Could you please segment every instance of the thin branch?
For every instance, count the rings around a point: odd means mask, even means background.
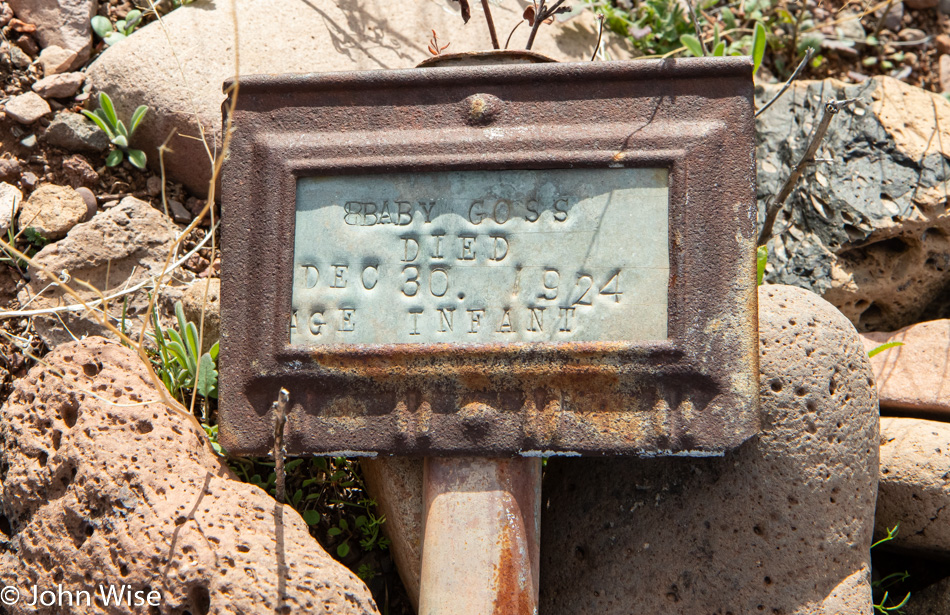
[[[708,56],[709,53],[702,35],[696,14],[691,0],[684,0],[687,6],[695,29],[696,37],[699,41],[703,52],[703,56]]]
[[[481,2],[485,16],[487,22],[492,43],[494,49],[500,49],[499,44],[493,20],[490,9],[489,0],[481,0]]]
[[[790,77],[781,88],[765,105],[755,112],[754,117],[757,117],[770,107],[770,106],[784,94],[791,84],[798,76],[805,66],[811,59],[814,52],[813,48],[809,47],[806,51],[805,56],[796,69]]]
[[[785,201],[796,185],[798,181],[813,158],[828,128],[833,117],[843,108],[858,99],[852,99],[828,101],[825,105],[822,117],[812,136],[809,144],[804,154],[782,187],[777,197],[769,204],[762,230],[758,238],[757,246],[762,246],[766,244],[771,236],[775,220]]]
[[[604,28],[604,14],[598,14],[599,24],[599,29],[598,38],[593,51],[590,61],[594,61],[597,55],[600,50]]]
[[[893,0],[888,0],[886,5],[878,21],[872,34],[872,37],[877,38],[879,35],[887,18],[890,13],[893,2]]]
[[[525,48],[526,50],[530,50],[533,44],[537,31],[542,23],[554,14],[557,10],[566,0],[558,0],[549,8],[545,8],[545,0],[540,0],[538,6],[535,16],[535,20]]]
[[[285,482],[284,459],[285,454],[284,437],[284,430],[286,421],[289,398],[289,391],[285,388],[281,388],[278,394],[278,399],[272,403],[272,409],[274,416],[274,447],[273,454],[275,461],[276,487],[275,499],[282,505],[285,501]]]
[[[523,22],[524,24],[524,20],[519,20],[511,31],[506,41],[505,49],[508,49],[511,39],[514,33]]]

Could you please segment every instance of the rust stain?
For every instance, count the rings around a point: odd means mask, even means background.
[[[234,454],[259,455],[270,450],[270,406],[280,386],[290,390],[294,420],[288,436],[288,455],[343,450],[416,455],[514,454],[542,451],[590,454],[639,454],[658,451],[720,452],[739,445],[758,431],[754,239],[754,172],[751,62],[738,58],[692,58],[687,60],[445,67],[439,69],[244,77],[233,119],[237,129],[224,173],[222,240],[230,255],[222,270],[221,444]],[[660,342],[611,341],[574,343],[344,345],[309,348],[289,345],[292,246],[297,177],[351,173],[618,167],[664,168],[669,173],[670,259],[668,340]],[[342,136],[371,133],[371,142],[355,149]],[[433,137],[467,130],[465,145]],[[472,118],[491,122],[491,131],[470,124]]]

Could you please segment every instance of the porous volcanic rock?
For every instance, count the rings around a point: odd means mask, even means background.
[[[869,563],[878,470],[878,426],[877,401],[865,350],[852,324],[832,306],[811,292],[787,286],[761,286],[759,294],[761,434],[719,459],[549,459],[543,493],[540,612],[551,615],[670,614],[720,613],[867,614],[871,612]]]
[[[58,46],[77,54],[75,60],[71,63],[71,67],[76,67],[84,63],[89,57],[92,46],[91,18],[96,14],[98,0],[8,0],[8,3],[20,19],[36,25],[37,29],[35,34],[42,47]]]
[[[84,219],[87,209],[84,200],[75,190],[67,186],[62,186],[54,184],[45,184],[40,186],[33,192],[20,209],[17,225],[21,228],[33,228],[41,234],[46,240],[55,240],[65,237],[69,230]]]
[[[31,587],[97,592],[98,586],[127,586],[136,591],[160,593],[159,604],[149,613],[326,613],[357,615],[378,613],[368,590],[359,579],[332,559],[309,534],[306,524],[292,507],[278,504],[260,488],[237,481],[222,459],[214,454],[200,425],[177,402],[165,405],[139,357],[131,350],[101,338],[90,338],[58,347],[18,383],[0,411],[0,584],[26,590]],[[74,611],[86,613],[127,613],[139,610],[104,606],[93,597],[91,607]],[[4,611],[13,615],[38,612],[22,602]]]
[[[834,161],[810,165],[785,204],[791,218],[780,215],[776,227],[779,234],[771,240],[766,280],[811,289],[839,308],[861,331],[892,331],[919,321],[950,317],[950,203],[946,198],[950,168],[944,161],[950,156],[950,101],[941,96],[887,77],[877,77],[852,85],[833,80],[797,82],[757,120],[757,182],[760,222],[764,219],[766,199],[775,195],[800,159],[823,112],[825,101],[854,98],[858,100],[835,116],[815,158]],[[772,97],[778,86],[757,88],[757,105]]]
[[[909,418],[881,417],[880,478],[875,525],[875,534],[878,539],[899,522],[901,527],[894,539],[888,543],[888,547],[902,548],[943,557],[950,557],[950,423]]]
[[[899,342],[903,345],[883,350],[871,358],[881,407],[884,412],[950,421],[950,318],[920,323],[892,333],[873,332],[862,335],[867,351],[886,343]]]
[[[160,275],[178,232],[177,226],[162,213],[145,202],[133,197],[126,197],[113,207],[97,213],[90,221],[77,224],[64,239],[48,245],[33,257],[34,264],[29,268],[30,282],[19,294],[20,303],[25,304],[42,290],[42,294],[30,303],[29,309],[43,309],[77,303],[62,288],[54,286],[47,288],[53,280],[41,268],[60,279],[66,271],[73,289],[88,301],[99,298],[97,294],[77,284],[73,280],[83,280],[108,296]],[[114,336],[96,315],[80,311],[34,316],[34,326],[44,341],[52,347],[83,335]],[[120,326],[124,307],[126,327],[137,339],[149,301],[147,291],[154,292],[149,283],[145,288],[112,300],[109,305],[110,318],[116,328]],[[181,283],[190,281],[190,273],[179,269],[175,276],[165,275],[157,307],[162,310],[162,321],[168,323],[172,317],[174,302],[181,298]],[[82,197],[78,195],[83,217],[89,211]]]
[[[194,111],[212,143],[220,151],[222,82],[234,76],[234,31],[230,0],[199,0],[175,10],[164,18],[164,28],[156,21],[136,31],[134,35],[107,48],[88,69],[88,77],[97,90],[108,92],[118,109],[129,113],[141,103],[152,109],[134,137],[134,147],[144,149],[151,164],[158,165],[157,147],[171,134],[177,134],[168,144],[175,154],[165,156],[164,165],[169,177],[185,184],[193,193],[206,194],[212,169],[204,145],[193,138],[201,135]],[[241,74],[330,72],[349,70],[408,69],[431,56],[425,47],[434,28],[443,44],[451,43],[445,53],[491,49],[491,43],[479,3],[472,2],[472,19],[464,25],[456,6],[446,2],[393,3],[386,0],[242,0],[238,14]],[[533,50],[560,60],[589,60],[597,41],[597,21],[589,11],[566,22],[547,25],[538,33]],[[520,0],[491,6],[499,36],[507,36],[530,2]],[[604,36],[607,51],[613,60],[629,57],[625,42],[607,31]],[[512,38],[511,49],[523,48],[530,29],[522,25]],[[172,53],[186,48],[188,53]]]

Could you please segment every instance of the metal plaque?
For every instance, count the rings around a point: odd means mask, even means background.
[[[222,344],[220,368],[219,440],[230,453],[261,455],[273,445],[271,406],[282,386],[290,391],[287,454],[313,453],[443,455],[715,455],[738,445],[758,431],[758,391],[752,81],[748,58],[703,58],[650,61],[442,67],[316,75],[243,77],[233,117],[234,133],[222,183]]]
[[[666,169],[553,169],[549,170],[471,171],[300,178],[297,184],[290,344],[474,343],[665,340],[667,335],[667,287],[669,278],[668,177]]]

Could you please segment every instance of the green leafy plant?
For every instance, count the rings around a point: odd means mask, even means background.
[[[39,231],[32,227],[29,227],[23,230],[24,239],[38,250],[49,244],[49,240],[45,237]]]
[[[868,354],[869,358],[873,357],[882,352],[892,348],[904,345],[904,342],[889,342],[878,346],[869,351]]]
[[[759,246],[756,251],[757,279],[757,284],[762,286],[764,279],[764,275],[768,257],[768,250],[767,246]]]
[[[385,522],[385,516],[376,517],[370,510],[376,505],[375,500],[365,499],[354,505],[346,502],[340,502],[341,504],[362,507],[366,512],[355,517],[352,528],[346,519],[340,518],[336,526],[330,528],[327,532],[329,536],[342,538],[342,542],[337,546],[337,555],[342,558],[347,556],[351,548],[348,541],[352,538],[356,540],[364,551],[370,551],[375,548],[384,549],[388,548],[390,541],[381,535],[381,527]]]
[[[899,603],[888,606],[889,594],[886,588],[897,582],[903,581],[910,577],[908,572],[904,571],[890,574],[878,580],[872,582],[872,589],[875,595],[879,595],[883,592],[878,602],[873,602],[874,613],[883,614],[898,614],[902,612],[901,610],[908,602],[911,596],[909,591]],[[885,543],[894,539],[899,530],[900,523],[887,530],[887,535],[872,544],[870,548],[873,549],[879,545]]]
[[[138,10],[133,10],[128,12],[125,19],[117,20],[114,26],[106,17],[99,15],[94,16],[91,20],[91,26],[94,32],[109,46],[113,45],[129,36],[141,22],[143,15],[142,11]]]
[[[132,115],[128,128],[118,117],[111,98],[104,92],[100,92],[99,97],[100,107],[93,112],[82,110],[83,114],[92,121],[109,137],[110,141],[115,148],[108,155],[106,161],[107,166],[114,167],[121,163],[125,156],[132,165],[140,169],[145,169],[146,163],[146,154],[141,150],[129,148],[130,139],[148,111],[148,107],[144,105],[138,106]]]
[[[198,330],[196,324],[186,320],[180,300],[174,306],[179,330],[162,328],[156,312],[153,312],[153,327],[152,336],[157,345],[159,361],[158,372],[167,389],[182,401],[183,389],[196,389],[199,394],[206,398],[217,398],[217,362],[219,347],[217,342],[204,354],[200,353]]]

